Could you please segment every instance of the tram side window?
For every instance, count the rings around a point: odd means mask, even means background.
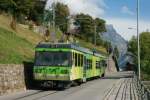
[[[99,63],[99,67],[102,67],[101,62],[100,60]]]
[[[83,66],[83,55],[81,55],[81,66]]]
[[[100,61],[100,66],[103,67],[104,67],[104,61],[102,61],[104,60]]]
[[[75,66],[78,66],[78,60],[77,53],[75,53]]]
[[[75,64],[74,52],[72,52],[72,65],[76,65]]]
[[[78,66],[80,66],[81,59],[80,58],[80,54],[78,54]]]
[[[104,67],[104,64],[102,59],[101,64],[101,66]]]
[[[82,67],[83,65],[83,55],[79,54],[78,57],[78,66]]]
[[[106,67],[107,65],[105,60],[102,60],[102,63],[103,67]]]
[[[89,68],[88,65],[89,67],[88,59],[86,61],[86,68],[89,69]]]
[[[100,67],[104,66],[102,65],[102,61],[99,62]]]
[[[90,60],[90,69],[92,69],[92,60]]]
[[[97,69],[100,68],[100,64],[99,61],[96,61],[96,67]]]
[[[86,59],[87,63],[87,69],[89,69],[89,61],[87,60]]]
[[[87,69],[92,69],[92,60],[87,60]]]

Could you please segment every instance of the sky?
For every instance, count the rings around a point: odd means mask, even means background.
[[[134,34],[135,36],[136,34],[136,1],[138,0],[55,0],[65,4],[67,4],[70,9],[71,14],[83,13],[91,15],[93,18],[100,17],[98,18],[102,18],[107,21],[105,22],[108,24],[112,24],[116,30],[121,36],[127,40],[130,40]],[[140,0],[140,5],[139,22],[139,28],[140,32],[150,30],[150,0]],[[48,0],[47,7],[51,5],[51,4],[54,0]],[[132,30],[127,28],[131,28],[129,27],[133,28]]]

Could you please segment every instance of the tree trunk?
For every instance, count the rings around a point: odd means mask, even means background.
[[[16,25],[17,27],[16,18],[13,16],[11,16],[11,21],[10,26],[12,29],[16,31]]]

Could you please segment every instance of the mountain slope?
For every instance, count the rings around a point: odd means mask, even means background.
[[[106,40],[112,43],[113,46],[117,46],[120,53],[122,54],[126,53],[127,49],[127,43],[125,39],[120,35],[119,35],[113,27],[112,25],[106,25],[106,28],[107,32],[102,33],[101,37],[105,40]]]
[[[107,40],[107,41],[111,42],[111,43],[113,47],[117,46],[118,50],[119,50],[120,56],[118,60],[120,68],[122,65],[120,64],[123,64],[121,61],[126,53],[127,51],[127,42],[122,36],[117,33],[113,26],[114,25],[106,25],[106,28],[107,32],[105,32],[101,34],[100,34],[103,40]]]

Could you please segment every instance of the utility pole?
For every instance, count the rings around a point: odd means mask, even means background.
[[[53,7],[53,26],[55,29],[55,8],[56,4],[55,0],[54,0]]]
[[[94,44],[96,47],[96,41],[97,37],[96,39],[97,32],[97,28],[95,20],[94,23]]]
[[[55,38],[56,34],[56,26],[55,22],[56,18],[55,20],[56,16],[56,8],[55,10],[56,6],[56,0],[54,0],[53,5],[53,27],[54,31],[53,32],[54,38],[53,36],[54,40],[53,38],[54,42],[56,41],[56,36]]]
[[[138,49],[138,69],[139,81],[141,78],[141,72],[140,59],[140,43],[139,30],[139,0],[137,0],[137,35],[138,43],[137,41]]]
[[[107,44],[108,48],[108,64],[107,68],[108,66],[108,71],[110,71],[110,67],[109,63],[110,59],[109,61],[110,55],[109,50],[110,52],[109,47],[110,49],[109,44]]]

